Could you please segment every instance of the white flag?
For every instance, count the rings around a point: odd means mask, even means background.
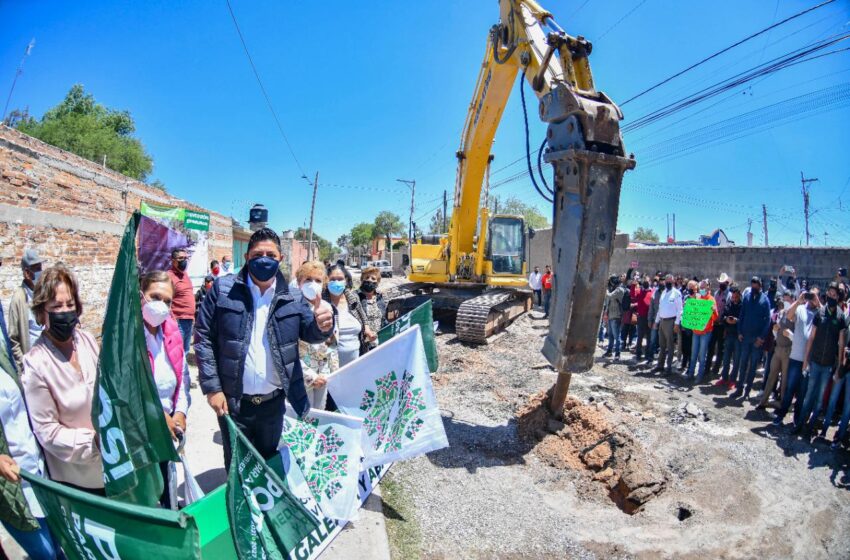
[[[362,419],[342,414],[312,410],[300,420],[287,406],[281,442],[287,446],[294,457],[312,494],[325,516],[335,519],[348,520],[354,516],[360,504],[358,497],[358,481],[363,454],[361,429]]]
[[[410,458],[449,446],[434,393],[420,331],[418,325],[391,339],[335,372],[327,378],[328,390],[341,412],[363,419],[364,447],[363,469]]]

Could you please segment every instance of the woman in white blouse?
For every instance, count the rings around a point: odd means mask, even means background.
[[[176,440],[178,432],[185,434],[189,404],[188,367],[183,350],[182,338],[177,322],[171,315],[171,305],[174,294],[174,289],[170,278],[165,271],[155,271],[147,273],[141,280],[142,310],[146,343],[155,383],[169,429]],[[164,507],[171,507],[167,487],[160,501]],[[167,464],[162,464],[163,476],[167,480]]]

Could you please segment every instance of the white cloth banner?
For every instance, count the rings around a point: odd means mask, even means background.
[[[410,458],[449,446],[432,385],[420,330],[417,325],[393,338],[335,372],[327,378],[328,390],[341,412],[363,419],[364,449],[363,469]]]
[[[287,406],[281,442],[287,446],[294,457],[312,494],[325,516],[342,520],[349,520],[355,515],[359,505],[357,484],[363,455],[361,430],[362,420],[355,417],[336,413],[312,410],[300,420]]]

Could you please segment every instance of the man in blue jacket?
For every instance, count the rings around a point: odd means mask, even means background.
[[[739,352],[739,366],[737,386],[735,391],[729,397],[736,398],[743,394],[745,399],[748,399],[755,376],[758,363],[763,353],[762,347],[768,335],[770,324],[771,308],[767,297],[762,291],[762,284],[759,276],[753,276],[751,280],[751,289],[744,296],[742,302],[740,316],[737,324],[738,328]]]
[[[210,405],[219,417],[226,466],[229,470],[231,455],[229,434],[223,416],[227,413],[265,459],[269,459],[277,453],[281,435],[286,398],[300,417],[310,410],[298,353],[299,338],[311,343],[323,342],[333,333],[333,310],[321,305],[321,295],[310,305],[289,292],[287,283],[279,270],[281,251],[280,240],[273,230],[264,227],[251,236],[245,258],[246,264],[237,275],[229,275],[216,279],[201,305],[195,330],[195,350],[198,362],[200,386]]]

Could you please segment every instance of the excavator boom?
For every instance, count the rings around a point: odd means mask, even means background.
[[[544,160],[553,165],[553,188],[548,193],[535,186],[553,206],[552,265],[554,273],[549,332],[542,350],[560,376],[552,406],[563,405],[571,372],[588,370],[592,364],[595,332],[598,324],[615,232],[623,173],[635,166],[634,158],[626,158],[619,127],[622,112],[606,95],[595,88],[588,59],[593,45],[581,36],[572,37],[556,24],[552,15],[533,0],[500,0],[500,22],[491,28],[484,57],[462,134],[449,234],[437,243],[413,245],[411,281],[424,283],[479,284],[498,288],[459,306],[457,329],[459,338],[481,342],[494,328],[518,315],[516,288],[525,285],[524,253],[518,257],[523,266],[517,267],[515,246],[503,242],[511,217],[506,215],[501,232],[491,228],[496,217],[489,217],[480,201],[492,143],[517,74],[521,73],[539,100],[539,118],[548,124]],[[500,255],[492,247],[500,245],[507,247]]]

